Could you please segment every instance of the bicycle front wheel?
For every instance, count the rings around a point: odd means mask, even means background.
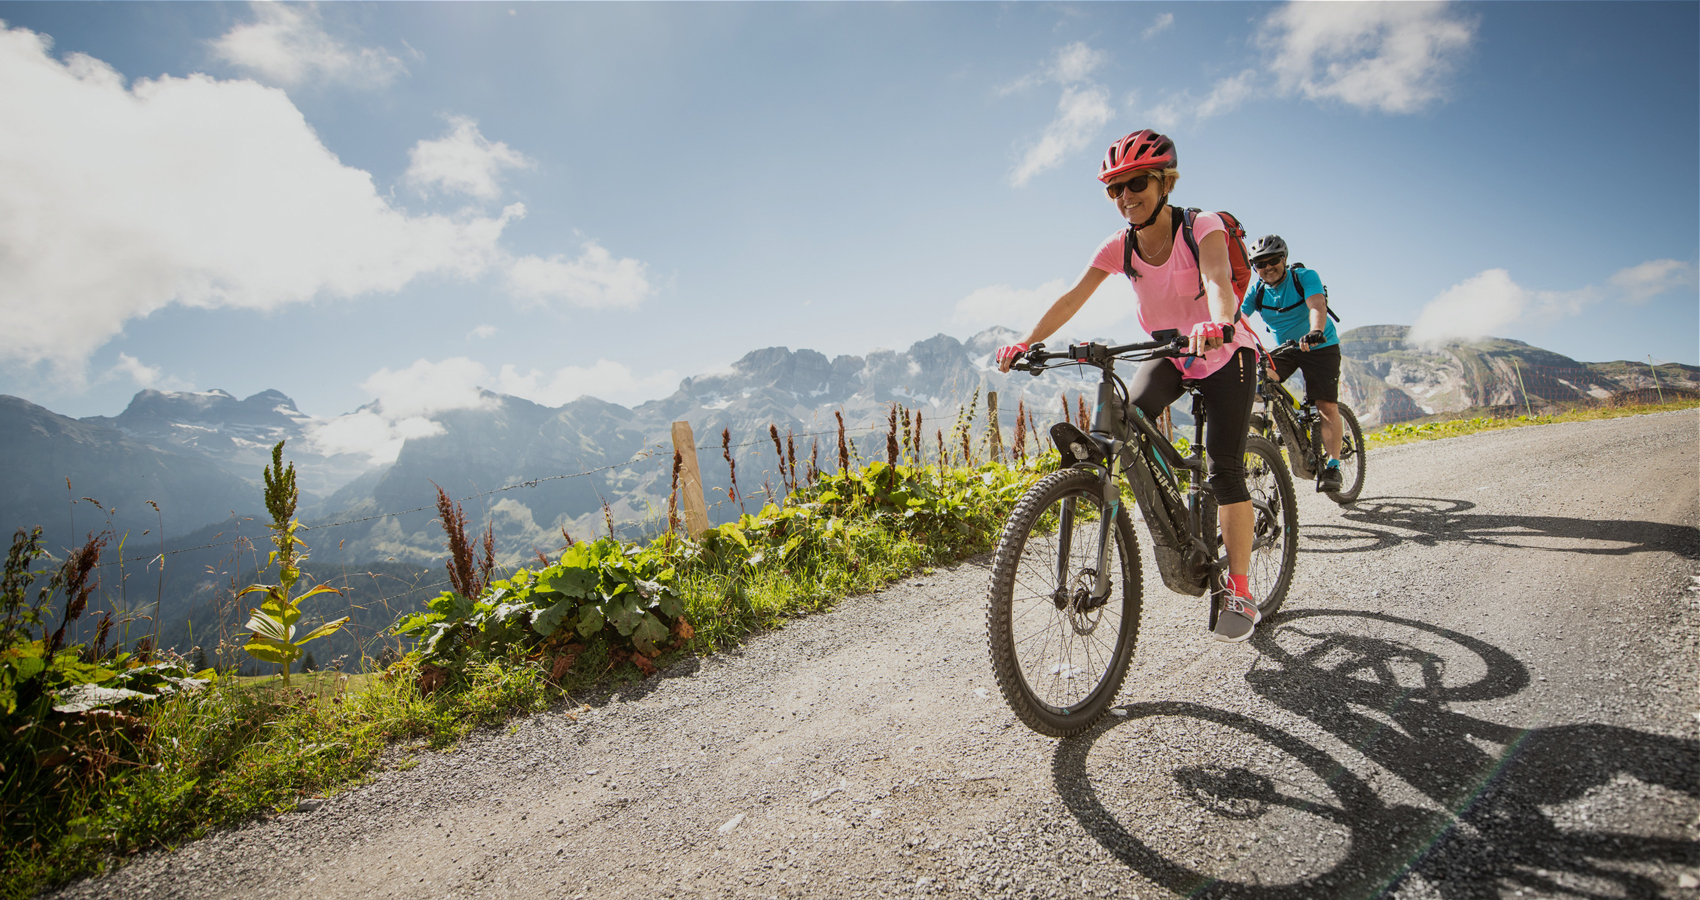
[[[1132,660],[1141,608],[1141,582],[1136,540],[1125,504],[1117,504],[1109,533],[1109,590],[1107,596],[1095,596],[1100,528],[1105,512],[1098,475],[1084,470],[1071,469],[1052,473],[1033,485],[1018,503],[1000,535],[992,567],[987,625],[992,668],[1003,695],[1019,718],[1034,731],[1061,738],[1081,733],[1098,721],[1113,703]]]
[[[1342,441],[1340,458],[1343,489],[1326,494],[1333,500],[1342,505],[1354,502],[1361,494],[1365,479],[1366,457],[1362,429],[1353,411],[1345,403],[1339,403],[1338,409],[1342,422]]]
[[[1246,487],[1251,495],[1254,512],[1253,545],[1248,578],[1252,594],[1264,619],[1273,615],[1284,600],[1292,579],[1298,544],[1298,526],[1295,491],[1291,476],[1276,446],[1261,436],[1251,435],[1247,440],[1245,459]]]

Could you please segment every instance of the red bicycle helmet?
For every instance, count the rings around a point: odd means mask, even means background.
[[[1177,167],[1177,155],[1173,141],[1166,136],[1149,129],[1144,129],[1128,135],[1111,145],[1102,161],[1099,180],[1107,184],[1112,178],[1128,172],[1152,169],[1158,170]]]

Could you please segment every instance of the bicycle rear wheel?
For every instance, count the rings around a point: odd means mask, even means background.
[[[1250,435],[1245,455],[1246,486],[1251,495],[1255,513],[1251,561],[1248,577],[1252,594],[1263,617],[1267,619],[1276,612],[1285,598],[1292,579],[1298,544],[1298,526],[1295,491],[1291,476],[1276,446],[1261,436]]]
[[[1337,407],[1342,420],[1342,441],[1340,457],[1342,484],[1342,490],[1326,493],[1330,498],[1342,505],[1355,501],[1361,494],[1365,479],[1366,455],[1361,427],[1353,411],[1345,403],[1340,403]]]
[[[1113,704],[1132,660],[1141,608],[1141,579],[1135,534],[1125,505],[1118,503],[1110,530],[1110,589],[1107,597],[1094,598],[1100,523],[1105,512],[1097,474],[1072,468],[1050,474],[1028,489],[1007,521],[998,542],[991,573],[987,622],[992,669],[1006,701],[1025,724],[1042,734],[1064,737],[1081,733],[1098,721]]]

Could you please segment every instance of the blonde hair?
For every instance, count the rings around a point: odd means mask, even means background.
[[[1175,185],[1178,181],[1178,168],[1170,167],[1162,170],[1165,185],[1164,194],[1173,193]]]

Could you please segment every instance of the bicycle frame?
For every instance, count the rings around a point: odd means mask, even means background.
[[[1206,461],[1203,438],[1206,414],[1201,397],[1191,388],[1194,435],[1188,455],[1183,456],[1146,416],[1127,399],[1125,386],[1114,373],[1114,364],[1120,353],[1143,350],[1158,351],[1137,360],[1176,355],[1172,339],[1113,348],[1100,344],[1072,345],[1065,358],[1102,370],[1089,434],[1082,434],[1075,425],[1063,421],[1050,430],[1066,465],[1097,471],[1106,514],[1100,520],[1092,603],[1106,602],[1110,594],[1110,527],[1121,505],[1120,479],[1126,479],[1150,531],[1160,574],[1170,590],[1195,596],[1203,595],[1220,565],[1214,546],[1214,531],[1205,535],[1215,497],[1205,489]],[[1071,499],[1061,509],[1057,604],[1066,604],[1068,591],[1065,563],[1073,536],[1074,505]],[[1189,485],[1183,497],[1176,472],[1189,472]]]
[[[1283,383],[1269,377],[1268,368],[1271,363],[1266,354],[1260,354],[1257,393],[1262,398],[1273,419],[1272,423],[1279,432],[1285,445],[1297,451],[1289,461],[1294,474],[1301,478],[1314,478],[1323,454],[1321,434],[1317,426],[1320,414],[1315,407],[1294,398]]]

